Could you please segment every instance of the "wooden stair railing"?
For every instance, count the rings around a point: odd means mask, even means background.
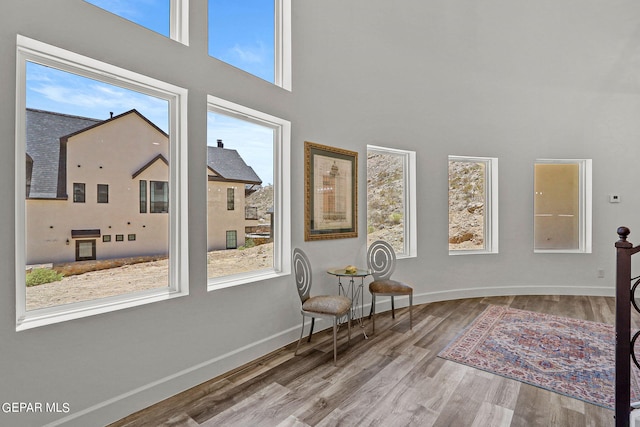
[[[631,307],[640,312],[640,309],[635,302],[634,293],[640,283],[639,279],[632,288],[631,281],[636,280],[631,278],[631,256],[640,252],[640,246],[635,247],[626,240],[631,231],[626,227],[620,227],[616,230],[620,239],[615,243],[616,251],[616,283],[615,354],[615,427],[629,427],[631,407],[630,380],[631,370],[631,359],[640,370],[632,345],[640,335],[640,331],[635,333],[632,340],[631,336]]]

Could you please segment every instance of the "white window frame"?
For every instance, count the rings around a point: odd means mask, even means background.
[[[189,14],[189,0],[170,0],[170,26],[169,37],[174,40],[185,45],[189,46],[189,28],[188,24]],[[113,13],[85,0],[88,3],[100,9],[113,14]],[[133,21],[129,21],[135,24],[143,26]],[[121,15],[115,14],[117,16]]]
[[[592,253],[592,159],[536,159],[534,164],[577,164],[579,168],[579,240],[578,249],[535,249],[535,236],[533,244],[534,248],[534,253]]]
[[[16,148],[15,208],[16,298],[16,327],[18,331],[141,305],[188,295],[188,258],[187,139],[187,90],[158,80],[19,35],[17,39]],[[169,243],[169,287],[150,290],[27,311],[26,304],[25,267],[26,263],[25,252],[26,245],[25,168],[26,137],[25,133],[26,109],[26,62],[31,62],[69,72],[166,100],[169,106],[170,192]]]
[[[292,61],[291,57],[292,53],[292,36],[291,0],[275,0],[274,11],[274,79],[273,84],[289,91],[292,91]],[[245,72],[251,74],[247,71],[237,68]],[[211,27],[206,30],[211,31]]]
[[[449,250],[449,255],[470,255],[497,254],[499,251],[499,233],[498,200],[498,158],[492,157],[484,157],[464,156],[448,155],[448,162],[455,161],[459,162],[482,163],[485,165],[485,200],[484,249],[462,250]]]
[[[208,94],[207,111],[224,115],[270,128],[274,131],[273,151],[274,173],[273,181],[274,197],[274,216],[273,223],[274,229],[273,268],[253,271],[220,277],[208,278],[208,291],[255,282],[286,275],[291,274],[291,262],[290,258],[291,246],[291,224],[290,157],[291,125],[289,121]]]
[[[404,223],[403,228],[404,233],[403,238],[403,250],[396,254],[398,258],[410,258],[417,257],[417,226],[416,171],[416,152],[412,151],[373,145],[367,145],[367,153],[373,152],[398,156],[402,158],[403,174],[403,206],[404,210],[403,219]]]

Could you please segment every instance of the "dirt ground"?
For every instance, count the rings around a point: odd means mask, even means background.
[[[161,260],[124,266],[65,277],[60,281],[26,288],[26,308],[30,310],[101,298],[168,286],[168,260]],[[268,268],[273,265],[273,244],[271,243],[242,250],[230,250],[210,252],[208,256],[208,277],[218,277],[242,272]]]

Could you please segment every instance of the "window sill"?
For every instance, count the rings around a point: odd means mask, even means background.
[[[208,279],[207,289],[209,292],[217,290],[265,280],[285,276],[288,274],[283,272],[278,272],[272,269],[265,269],[263,270],[258,270],[248,273],[241,273],[227,276],[212,278]]]
[[[160,290],[156,289],[127,295],[109,297],[96,300],[92,300],[28,311],[25,315],[18,319],[16,325],[16,331],[21,331],[43,326],[120,310],[127,308],[144,305],[188,295],[188,291],[174,291],[163,288]]]

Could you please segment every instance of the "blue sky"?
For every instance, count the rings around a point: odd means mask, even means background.
[[[134,108],[162,129],[168,131],[168,113],[166,101],[129,90],[36,64],[27,62],[27,107],[99,119],[108,119],[111,111],[116,115]],[[266,80],[273,82],[274,55],[273,0],[209,0],[209,54]],[[261,178],[264,185],[273,183],[272,159],[273,155],[273,132],[267,128],[217,114],[209,113],[207,127],[208,145],[216,145],[216,139],[222,139],[226,148],[236,149]],[[169,35],[169,0],[86,0],[91,3],[108,11],[167,36]]]

